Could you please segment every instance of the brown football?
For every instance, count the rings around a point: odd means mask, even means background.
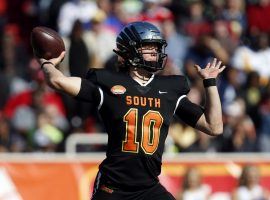
[[[39,58],[43,58],[47,60],[49,59],[58,57],[61,53],[63,51],[65,51],[65,46],[63,41],[59,34],[57,32],[50,28],[42,26],[38,26],[34,28],[33,29],[31,33],[31,43],[33,50],[34,55]]]

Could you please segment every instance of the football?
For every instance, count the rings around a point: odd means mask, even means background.
[[[59,34],[57,32],[50,28],[42,26],[38,26],[34,28],[33,29],[31,33],[31,47],[32,45],[34,55],[39,58],[43,58],[47,60],[58,57],[61,53],[63,51],[65,51],[65,46],[63,41]]]

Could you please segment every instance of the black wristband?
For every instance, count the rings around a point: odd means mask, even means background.
[[[41,64],[41,69],[43,69],[43,66],[46,64],[52,64],[54,67],[54,64],[53,63],[49,61],[46,61]]]
[[[212,86],[216,86],[216,79],[214,78],[208,78],[203,80],[203,84],[205,88]]]

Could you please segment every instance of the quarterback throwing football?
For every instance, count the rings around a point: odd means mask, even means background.
[[[114,51],[119,57],[119,72],[106,71],[106,69],[90,70],[87,74],[85,79],[77,77],[66,77],[56,67],[64,57],[64,51],[59,57],[48,60],[38,59],[46,78],[46,82],[54,89],[61,91],[75,97],[76,99],[91,102],[96,105],[103,120],[108,134],[108,145],[105,160],[100,164],[93,191],[92,199],[97,200],[170,200],[175,198],[159,183],[158,176],[161,171],[162,156],[170,122],[174,114],[189,125],[207,134],[215,136],[223,132],[222,112],[220,100],[216,84],[216,77],[224,70],[225,66],[221,66],[221,61],[214,60],[203,68],[195,66],[204,84],[206,96],[206,103],[204,108],[191,102],[186,96],[189,91],[189,87],[186,78],[178,75],[168,76],[160,76],[155,73],[163,69],[166,61],[165,49],[167,44],[157,27],[147,22],[132,22],[124,27],[117,37],[116,42],[117,47]]]

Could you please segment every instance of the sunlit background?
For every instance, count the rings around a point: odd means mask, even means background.
[[[46,85],[39,65],[33,56],[30,40],[31,30],[37,26],[45,26],[56,30],[64,40],[66,49],[66,56],[60,67],[61,71],[66,75],[84,77],[89,68],[105,68],[116,71],[116,58],[112,50],[115,46],[115,38],[123,26],[130,22],[142,20],[151,22],[158,26],[168,43],[167,52],[169,58],[165,70],[159,73],[166,75],[181,74],[188,76],[190,87],[189,99],[196,104],[204,105],[204,88],[193,66],[198,63],[202,68],[215,57],[222,61],[227,67],[218,80],[218,87],[223,109],[224,133],[217,137],[211,137],[197,131],[174,118],[166,143],[163,168],[160,180],[169,191],[179,200],[269,200],[270,180],[270,50],[269,46],[270,22],[270,0],[116,0],[0,0],[0,200],[84,200],[89,199],[98,165],[105,156],[107,136],[95,108],[91,104],[79,102],[68,96],[54,91]]]

